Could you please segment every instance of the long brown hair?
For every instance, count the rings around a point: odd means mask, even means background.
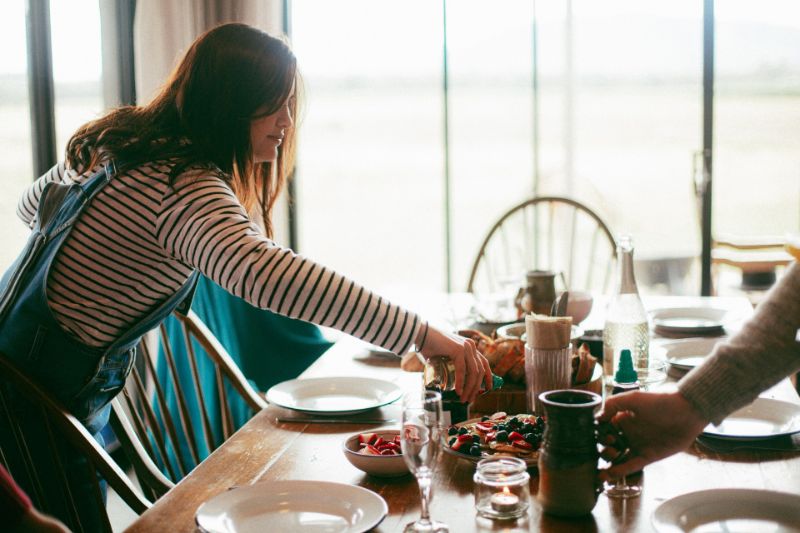
[[[239,23],[231,23],[215,27],[202,35],[194,42],[157,96],[146,105],[120,107],[78,129],[69,141],[66,156],[69,165],[80,173],[114,157],[121,173],[149,161],[173,160],[177,162],[170,173],[171,182],[184,171],[199,168],[215,171],[230,185],[245,208],[252,213],[259,206],[267,235],[272,236],[271,212],[275,202],[294,164],[295,146],[295,127],[287,128],[275,162],[254,164],[250,139],[250,122],[258,110],[270,114],[277,111],[286,101],[294,85],[299,83],[295,56],[283,41],[255,28]],[[296,117],[297,97],[289,100],[292,115]]]

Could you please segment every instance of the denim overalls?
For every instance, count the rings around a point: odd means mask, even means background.
[[[188,312],[198,275],[196,270],[178,292],[160,304],[106,349],[97,349],[85,345],[65,332],[56,321],[48,304],[46,290],[49,271],[55,256],[83,210],[91,200],[113,177],[116,171],[112,162],[88,178],[84,183],[69,185],[50,183],[43,190],[37,212],[37,221],[24,251],[0,281],[0,352],[36,381],[80,420],[102,445],[99,433],[108,421],[111,400],[122,388],[135,360],[135,347],[143,334],[156,326],[174,310]],[[10,401],[6,407],[24,415],[23,420],[30,421],[25,429],[27,440],[43,444],[37,454],[49,454],[40,411],[1,382]],[[5,457],[12,475],[36,499],[36,491],[43,488],[30,485],[24,475],[24,469],[11,457]],[[98,509],[79,509],[84,529],[93,530]],[[6,451],[10,432],[0,405],[0,438]],[[86,460],[65,447],[65,451],[73,458],[78,472]],[[90,504],[96,499],[88,494],[83,503]],[[48,511],[59,516],[63,511]]]

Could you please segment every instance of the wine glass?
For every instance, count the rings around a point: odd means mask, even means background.
[[[440,450],[442,409],[441,396],[439,392],[426,390],[421,394],[411,394],[404,397],[402,416],[401,445],[403,456],[411,472],[415,475],[420,489],[421,501],[421,516],[417,521],[409,523],[403,531],[407,533],[417,533],[450,532],[447,525],[430,519],[429,510],[433,472]]]
[[[622,499],[628,499],[640,496],[642,488],[639,484],[629,484],[626,475],[619,478],[615,479],[613,484],[606,484],[604,492],[609,498]],[[620,463],[629,455],[630,449],[625,442],[624,437],[618,430],[616,433],[618,441],[622,443],[625,448],[617,457],[611,460],[612,464]]]

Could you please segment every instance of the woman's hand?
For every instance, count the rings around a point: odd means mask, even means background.
[[[455,335],[448,335],[430,326],[425,326],[421,330],[417,344],[423,343],[421,353],[426,359],[433,356],[447,356],[453,361],[455,368],[455,391],[463,402],[473,402],[481,388],[481,382],[484,382],[486,391],[492,388],[492,374],[488,361],[477,349],[474,341]],[[425,327],[427,327],[427,334],[425,334]]]
[[[687,449],[708,423],[679,392],[665,393],[639,392],[632,392],[610,397],[606,400],[604,408],[597,418],[602,422],[610,422],[621,431],[630,450],[628,458],[602,472],[600,476],[606,480],[612,480],[640,470],[646,465]],[[615,447],[613,442],[605,442],[606,446],[603,452],[603,457],[611,461],[623,451]]]

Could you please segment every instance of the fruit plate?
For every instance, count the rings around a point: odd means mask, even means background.
[[[359,377],[328,377],[324,378],[295,379],[276,384],[267,391],[266,398],[269,403],[297,411],[318,415],[348,415],[366,411],[395,402],[402,396],[402,389],[395,384],[384,380]]]
[[[335,531],[345,533],[358,533],[368,531],[378,526],[388,513],[388,506],[381,496],[362,487],[334,482],[297,480],[266,482],[240,487],[218,494],[200,506],[196,511],[195,520],[199,530],[211,533],[246,533],[268,531]]]
[[[443,446],[445,453],[452,455],[460,459],[475,463],[483,459],[495,457],[515,457],[523,460],[529,468],[537,465],[539,455],[537,444],[529,451],[521,449],[517,452],[512,445],[507,450],[504,446],[509,446],[508,441],[503,444],[504,450],[492,449],[492,443],[486,438],[497,432],[485,431],[481,429],[495,425],[507,423],[510,419],[515,418],[532,421],[536,419],[535,415],[526,414],[508,415],[504,413],[495,413],[490,419],[485,421],[480,418],[472,419],[450,426],[458,431],[464,428],[468,431],[464,435],[479,435],[481,443],[481,455],[472,455],[453,448],[451,442],[454,438],[458,440],[458,435],[445,435],[445,442]],[[544,427],[542,422],[538,431],[540,436]],[[512,430],[508,429],[506,434],[511,435]]]

